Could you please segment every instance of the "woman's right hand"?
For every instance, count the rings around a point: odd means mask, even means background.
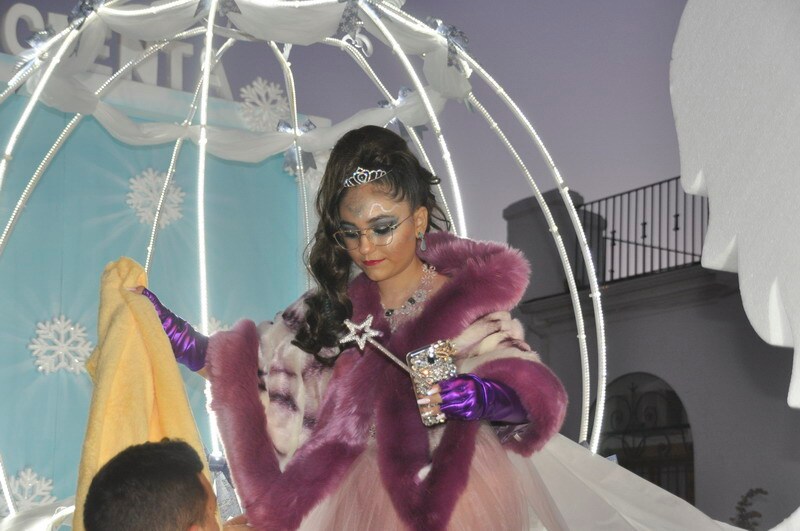
[[[205,365],[205,361],[208,344],[208,337],[198,332],[188,323],[176,315],[163,305],[155,294],[143,286],[128,289],[148,298],[154,307],[164,330],[169,339],[174,354],[177,361],[195,372],[200,371]]]

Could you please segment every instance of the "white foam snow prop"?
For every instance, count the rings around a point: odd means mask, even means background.
[[[771,531],[800,531],[800,507],[790,516],[778,525],[774,527]]]
[[[800,43],[800,4],[793,0],[690,0],[685,8],[673,48],[671,71],[671,92],[680,150],[682,183],[687,192],[709,196],[710,221],[702,257],[702,266],[738,273],[745,312],[758,336],[774,346],[795,347],[800,332],[800,240],[798,204],[800,197],[800,64],[797,53]],[[788,394],[789,406],[800,409],[800,351],[795,348],[793,372]]]
[[[19,512],[14,515],[0,520],[0,531],[53,531],[59,529],[62,524],[71,524],[74,511],[74,496],[67,499],[58,501],[43,505],[35,506],[25,511]]]

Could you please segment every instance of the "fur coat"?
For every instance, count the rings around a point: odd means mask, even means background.
[[[216,412],[235,485],[251,525],[258,529],[296,529],[310,510],[338,488],[349,468],[374,435],[381,479],[396,512],[410,529],[444,530],[466,483],[480,422],[450,420],[438,429],[427,428],[421,422],[411,381],[407,374],[369,344],[363,353],[354,346],[344,349],[331,369],[290,343],[303,318],[304,305],[301,299],[271,322],[257,327],[252,321],[240,321],[231,331],[218,333],[211,338],[206,365],[212,389],[211,408]],[[450,280],[427,301],[420,315],[391,332],[381,309],[377,285],[361,274],[352,281],[349,290],[354,310],[352,321],[358,323],[373,314],[373,328],[381,332],[380,342],[398,356],[441,339],[453,339],[458,350],[456,364],[460,373],[469,372],[504,383],[516,391],[528,413],[528,424],[495,427],[505,450],[528,456],[542,447],[560,428],[566,408],[566,395],[558,379],[544,366],[525,342],[521,325],[507,313],[518,303],[527,285],[530,268],[519,252],[501,244],[466,240],[444,233],[428,234],[428,250],[419,255]]]

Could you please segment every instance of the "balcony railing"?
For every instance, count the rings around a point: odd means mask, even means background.
[[[591,249],[600,284],[678,268],[699,263],[708,220],[708,206],[706,198],[683,193],[678,176],[664,181],[584,204],[578,210]],[[576,269],[576,276],[582,287],[588,285],[584,263],[578,259]]]

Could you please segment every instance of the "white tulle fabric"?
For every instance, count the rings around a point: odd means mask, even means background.
[[[108,27],[124,36],[145,41],[155,41],[167,39],[188,28],[196,21],[204,17],[204,11],[198,8],[199,0],[185,0],[187,1],[155,2],[152,10],[149,5],[130,3],[117,7],[103,6],[97,10],[99,17]],[[158,4],[169,4],[169,8],[158,9]]]
[[[332,35],[336,32],[345,7],[344,3],[333,3],[308,7],[300,9],[291,5],[272,5],[265,9],[265,2],[257,0],[236,0],[241,14],[229,12],[228,17],[237,27],[262,40],[305,45],[310,45]]]
[[[713,531],[736,528],[713,520],[685,501],[600,456],[591,454],[588,450],[558,434],[541,451],[526,459],[515,454],[510,457],[518,472],[528,499],[549,530],[580,530],[584,529],[616,531],[636,530]]]
[[[536,520],[536,515],[527,512],[523,488],[513,465],[491,429],[484,426],[479,432],[476,442],[476,450],[469,472],[469,479],[465,491],[456,504],[449,528],[454,531],[464,531],[482,529],[544,529]],[[304,520],[300,528],[304,531],[319,530],[366,529],[378,529],[388,531],[407,531],[408,527],[399,518],[383,485],[378,468],[377,448],[373,440],[364,453],[356,460],[344,482],[337,491],[314,509]]]
[[[528,459],[505,451],[490,427],[480,428],[476,441],[476,450],[470,467],[468,483],[454,510],[448,529],[452,531],[490,530],[607,531],[714,531],[737,529],[729,525],[714,521],[684,501],[558,434],[540,451]],[[380,476],[376,445],[373,441],[356,461],[336,492],[317,505],[301,524],[301,531],[365,530],[404,531],[408,529],[396,513]],[[70,518],[69,501],[39,507],[0,522],[0,531],[46,530],[59,528],[57,524]],[[794,515],[778,528],[787,531],[797,529],[798,515]],[[66,505],[67,511],[55,509]]]
[[[558,434],[539,452],[528,458],[504,451],[491,427],[482,427],[479,431],[466,489],[456,506],[448,528],[452,531],[463,531],[481,529],[526,530],[667,531],[715,531],[734,528],[711,519],[686,502]],[[374,441],[356,461],[339,489],[315,508],[304,520],[300,529],[304,531],[354,529],[407,530],[399,518],[383,485],[378,468],[376,447]]]
[[[171,0],[145,5],[131,3],[98,7],[97,15],[83,25],[78,43],[65,55],[42,93],[42,102],[63,112],[91,115],[116,139],[129,145],[157,145],[183,138],[197,143],[200,126],[187,127],[165,122],[137,123],[93,93],[91,68],[104,44],[106,32],[110,29],[127,38],[151,42],[167,40],[192,27],[204,16],[203,8],[198,9],[199,0]],[[320,42],[336,33],[346,4],[334,1],[318,5],[296,6],[261,0],[236,0],[241,13],[229,12],[227,17],[239,29],[261,40],[306,45]],[[447,40],[427,26],[408,27],[384,16],[383,22],[407,54],[424,55],[423,70],[427,83],[425,89],[436,115],[440,113],[447,99],[464,99],[472,89],[466,74],[447,64]],[[298,137],[297,142],[304,151],[313,152],[327,151],[346,131],[365,125],[385,125],[395,117],[410,127],[429,123],[430,119],[419,95],[413,93],[398,101],[395,108],[365,108],[339,123],[328,127],[322,126]],[[294,135],[290,132],[251,133],[242,128],[210,129],[208,137],[208,152],[222,159],[253,163],[285,151],[293,145]],[[366,22],[363,28],[378,40],[387,41],[381,30]],[[26,90],[33,92],[41,80],[42,70],[26,81]],[[111,89],[109,97],[118,101],[125,90]],[[133,106],[147,104],[128,102]]]
[[[200,135],[200,127],[196,125],[186,127],[173,123],[135,122],[111,105],[97,100],[93,115],[104,128],[116,139],[130,145],[155,145],[174,141],[181,137],[197,143]],[[290,148],[294,139],[293,134],[277,132],[259,133],[210,127],[209,131],[207,149],[210,154],[224,159],[252,163],[259,162]],[[297,141],[302,150],[316,152],[332,148],[333,144],[347,131],[366,125],[384,125],[396,115],[405,123],[411,125],[420,125],[426,122],[424,107],[418,96],[412,95],[397,109],[377,108],[364,110],[343,121],[328,127],[319,127],[299,137]],[[434,95],[432,99],[435,109],[440,110],[446,101],[443,97]],[[47,102],[63,110],[63,106],[57,104],[58,93],[53,91]]]

